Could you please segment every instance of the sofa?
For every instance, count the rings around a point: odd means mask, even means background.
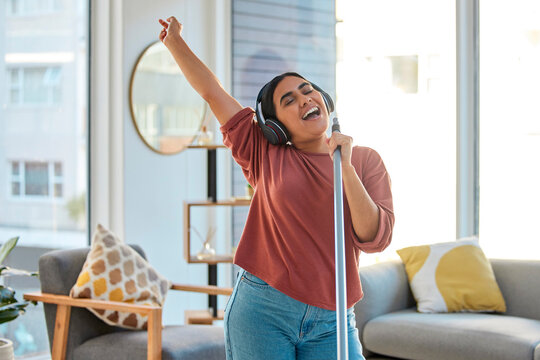
[[[401,261],[390,261],[360,268],[360,274],[365,297],[355,305],[356,322],[366,359],[371,360],[379,359],[480,360],[496,360],[529,359],[540,360],[540,261],[490,259],[495,277],[506,303],[507,310],[504,314],[496,313],[463,312],[457,313],[419,313],[409,285],[404,265]]]

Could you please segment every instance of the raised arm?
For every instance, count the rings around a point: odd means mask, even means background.
[[[160,33],[159,38],[171,53],[188,81],[191,85],[208,104],[221,125],[223,125],[243,108],[240,103],[225,91],[218,79],[206,65],[194,54],[181,36],[182,26],[175,17],[171,17],[166,20],[158,19],[163,28]]]

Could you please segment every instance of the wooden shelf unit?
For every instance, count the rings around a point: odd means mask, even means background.
[[[213,321],[220,320],[224,320],[224,310],[218,310],[217,316],[212,316],[211,310],[187,310],[184,312],[185,320],[185,324],[192,325],[212,325]]]
[[[191,254],[191,211],[191,207],[204,207],[227,206],[250,206],[251,199],[239,198],[237,199],[232,199],[223,201],[211,202],[213,201],[190,202],[184,202],[184,257],[187,263],[204,263],[208,264],[229,263],[233,263],[233,254],[216,255],[210,258],[204,259],[198,259],[196,255]]]
[[[190,149],[211,149],[226,148],[226,146],[218,144],[209,144],[205,145],[188,145],[187,148]]]
[[[226,146],[218,144],[209,144],[205,145],[189,145],[187,149],[204,149],[207,153],[207,197],[209,201],[193,202],[184,202],[184,257],[188,264],[196,263],[208,265],[208,285],[217,286],[218,263],[233,263],[233,254],[217,254],[211,258],[202,260],[198,259],[196,255],[191,255],[190,223],[191,217],[190,211],[192,207],[233,206],[249,206],[252,199],[238,198],[221,201],[217,201],[217,167],[216,165],[218,149],[226,149]],[[185,324],[211,324],[216,320],[223,320],[224,316],[224,311],[217,308],[217,295],[208,295],[208,308],[205,310],[185,310]]]

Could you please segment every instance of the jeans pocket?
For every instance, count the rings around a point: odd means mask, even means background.
[[[242,276],[241,280],[245,283],[252,286],[259,288],[268,288],[269,286],[266,282],[252,274],[246,271]]]

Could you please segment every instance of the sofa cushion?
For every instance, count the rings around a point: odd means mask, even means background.
[[[78,278],[70,293],[72,297],[124,302],[141,305],[156,306],[162,306],[171,283],[156,271],[151,265],[132,248],[121,240],[112,232],[98,224],[92,241],[92,245]],[[90,309],[89,310],[109,325],[132,329],[147,329],[147,315],[109,310]]]
[[[414,308],[380,316],[373,319],[366,324],[362,339],[364,347],[375,353],[409,359],[436,359],[440,360],[473,359],[478,360],[487,359],[492,360],[537,359],[540,355],[534,352],[536,348],[540,343],[540,321],[504,315],[476,313],[428,314],[417,313]]]
[[[430,313],[436,312],[481,311],[506,312],[505,302],[496,280],[490,263],[480,247],[477,238],[469,238],[462,240],[436,244],[408,247],[397,251],[405,266],[412,292],[417,302],[418,311]]]
[[[188,326],[165,326],[162,332],[162,360],[197,360],[201,359],[210,360],[225,360],[225,349],[223,328],[218,326],[198,325]],[[74,350],[73,360],[101,360],[105,359],[126,360],[147,360],[147,332],[125,332],[100,336],[87,341]]]

